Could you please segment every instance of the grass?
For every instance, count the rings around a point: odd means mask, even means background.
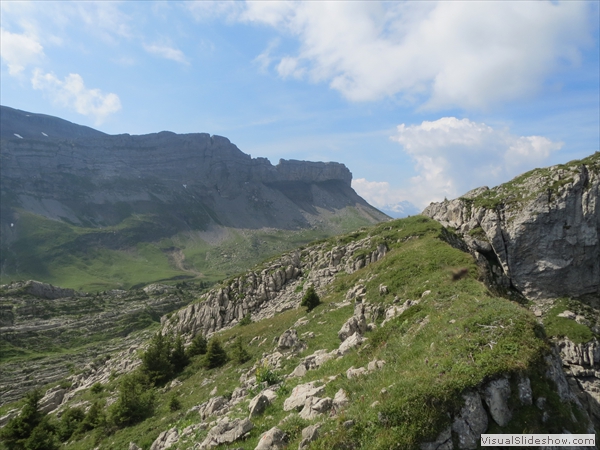
[[[339,275],[321,298],[322,303],[309,313],[302,308],[286,311],[272,318],[222,331],[219,335],[227,350],[241,337],[253,359],[243,364],[231,361],[221,368],[209,370],[203,369],[197,356],[180,376],[181,386],[158,391],[158,413],[139,424],[118,430],[108,436],[90,434],[65,446],[70,449],[126,448],[132,440],[146,450],[160,432],[175,426],[181,431],[186,425],[201,422],[197,414],[186,413],[191,407],[207,400],[215,386],[217,395],[230,395],[239,384],[239,377],[274,348],[276,338],[303,316],[310,322],[297,328],[298,334],[313,332],[314,338],[305,340],[309,348],[300,355],[283,358],[278,374],[284,375],[292,371],[302,357],[320,349],[332,350],[340,344],[336,333],[352,314],[352,306],[338,308],[348,289],[359,283],[366,285],[366,301],[386,307],[396,299],[421,301],[383,327],[367,333],[368,343],[342,358],[332,360],[301,378],[287,379],[279,389],[279,396],[262,416],[252,419],[255,427],[244,440],[235,443],[235,448],[254,449],[262,432],[278,425],[290,433],[289,449],[296,447],[301,439],[300,430],[310,423],[282,409],[283,403],[295,385],[311,381],[327,382],[325,395],[333,397],[338,389],[344,389],[350,397],[350,405],[335,418],[324,421],[320,439],[312,444],[310,449],[351,448],[362,449],[417,448],[419,443],[434,438],[448,422],[448,413],[455,413],[462,405],[461,393],[503,374],[510,376],[513,382],[522,373],[531,377],[535,397],[545,396],[551,406],[549,420],[543,423],[540,409],[533,407],[520,408],[509,429],[561,433],[564,426],[576,431],[585,424],[569,404],[562,404],[544,376],[543,356],[550,350],[544,333],[531,313],[519,304],[492,294],[478,278],[478,272],[471,257],[445,243],[446,235],[438,224],[422,217],[414,217],[380,225],[354,234],[354,239],[370,237],[372,246],[384,242],[389,250],[385,258],[354,273]],[[373,358],[386,360],[384,368],[358,379],[348,380],[344,373],[351,366],[364,368]],[[111,396],[118,380],[113,380],[101,393],[81,392],[73,401],[89,399],[94,395]],[[230,412],[230,418],[247,417],[249,397]],[[450,275],[455,268],[467,268],[468,276],[453,282]],[[168,407],[173,394],[180,400],[182,408],[172,412]],[[349,241],[346,237],[328,239],[325,248]],[[207,430],[196,433],[195,442],[201,442]],[[388,294],[380,295],[379,284],[388,286]],[[349,429],[342,424],[351,419],[356,424]],[[182,442],[176,448],[188,448]]]
[[[577,344],[588,342],[595,336],[588,326],[576,322],[575,320],[563,317],[558,317],[558,315],[566,310],[569,310],[577,314],[583,313],[584,305],[574,300],[563,298],[558,300],[546,315],[544,319],[544,325],[547,335],[551,337],[561,338],[565,337]]]
[[[169,226],[162,227],[159,221],[153,215],[137,215],[128,217],[116,225],[94,228],[74,225],[64,221],[52,220],[19,209],[19,234],[15,242],[2,242],[2,272],[0,276],[0,284],[29,278],[65,287],[91,292],[117,288],[127,289],[159,281],[173,284],[181,280],[201,280],[212,283],[241,272],[265,259],[316,240],[326,238],[340,231],[347,231],[365,224],[366,220],[349,207],[345,212],[326,220],[321,227],[310,229],[288,230],[247,230],[223,229],[226,236],[220,243],[210,244],[197,232],[175,232],[169,237]],[[182,254],[183,261],[176,261]]]

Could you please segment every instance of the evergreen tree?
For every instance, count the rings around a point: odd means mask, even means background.
[[[238,337],[233,344],[231,352],[232,358],[234,360],[240,364],[242,364],[250,360],[251,356],[244,346],[243,342],[241,337]]]
[[[206,354],[207,350],[207,341],[202,333],[198,333],[193,339],[192,342],[186,351],[188,356],[189,357]]]
[[[321,303],[320,299],[313,286],[310,286],[305,293],[303,297],[300,305],[306,307],[308,312],[309,312]]]
[[[155,395],[148,376],[141,372],[135,371],[133,373],[123,376],[119,388],[119,396],[117,400],[109,409],[109,416],[113,423],[118,426],[125,426],[134,424],[152,415],[154,410]]]
[[[169,336],[165,336],[159,331],[152,339],[146,351],[142,356],[142,364],[141,369],[148,377],[152,383],[160,385],[171,379],[175,371],[171,360],[171,356],[173,345],[172,340]]]
[[[172,351],[169,358],[173,368],[175,374],[180,373],[189,363],[189,358],[185,351],[183,339],[179,334],[174,342]]]
[[[210,369],[224,365],[227,361],[228,357],[226,352],[218,339],[214,338],[209,342],[205,358],[205,366]]]
[[[31,436],[34,430],[42,421],[44,414],[39,411],[39,400],[43,397],[37,389],[28,393],[25,399],[25,403],[19,415],[10,420],[6,426],[0,430],[0,439],[4,444],[8,450],[19,450],[26,449],[26,443]]]

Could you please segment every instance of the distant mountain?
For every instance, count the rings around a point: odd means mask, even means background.
[[[367,203],[350,186],[352,175],[343,164],[281,160],[275,167],[265,158],[254,158],[242,152],[226,138],[203,133],[177,134],[165,131],[146,135],[110,135],[54,117],[21,111],[2,106],[1,111],[1,242],[2,246],[1,279],[34,278],[74,287],[84,287],[64,279],[81,270],[91,279],[126,258],[131,258],[136,272],[144,274],[143,281],[153,281],[148,273],[152,258],[162,268],[158,278],[188,277],[206,270],[206,246],[229,239],[242,239],[233,250],[251,246],[250,258],[266,257],[262,244],[274,239],[256,237],[260,230],[286,230],[287,234],[278,236],[284,243],[272,251],[291,245],[290,236],[306,230],[314,230],[294,244],[389,219]],[[230,230],[250,230],[242,238]],[[126,252],[118,257],[105,251]],[[227,259],[236,252],[223,251]],[[130,285],[128,281],[121,280],[117,285]],[[140,245],[149,243],[153,246],[141,249]]]

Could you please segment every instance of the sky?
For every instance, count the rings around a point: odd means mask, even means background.
[[[419,211],[433,201],[455,198],[481,185],[496,186],[527,170],[583,158],[600,149],[600,92],[599,1],[353,1],[289,2],[264,1],[108,2],[1,1],[1,57],[0,99],[3,106],[56,116],[112,134],[144,134],[167,130],[179,133],[204,132],[229,138],[242,151],[256,157],[268,157],[274,165],[281,159],[343,162],[353,174],[353,188],[371,204],[398,216]]]

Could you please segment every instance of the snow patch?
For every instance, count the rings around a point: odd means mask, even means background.
[[[20,135],[16,133],[12,133],[15,134],[13,135],[21,139],[22,139],[24,138]]]
[[[46,134],[47,133],[42,132],[41,133],[41,134],[47,137],[49,136]]]

